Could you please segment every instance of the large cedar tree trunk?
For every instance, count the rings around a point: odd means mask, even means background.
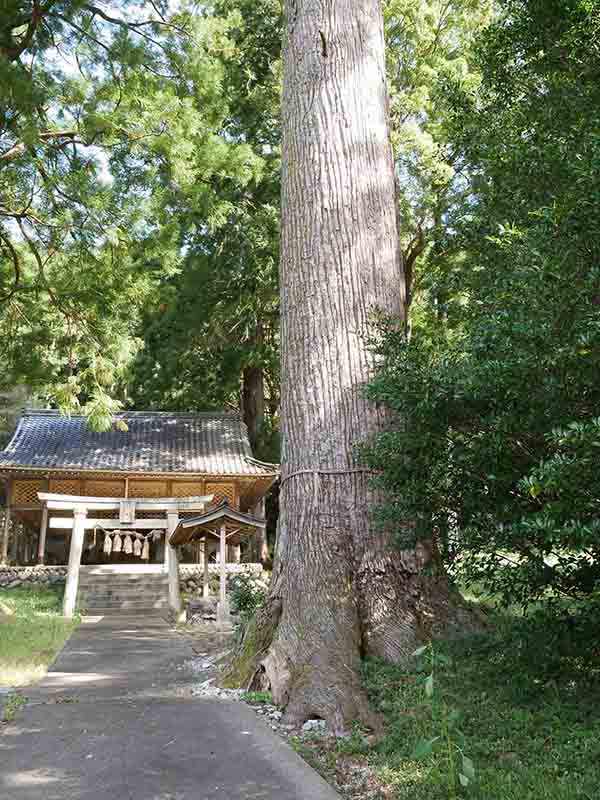
[[[287,705],[287,718],[298,722],[314,715],[328,720],[338,732],[354,719],[371,719],[359,678],[361,657],[368,654],[400,662],[435,631],[436,620],[459,619],[448,611],[452,602],[444,582],[419,574],[428,557],[427,548],[403,553],[394,547],[389,536],[372,525],[371,512],[376,500],[369,488],[369,476],[356,460],[355,448],[383,427],[385,413],[366,401],[363,392],[373,361],[367,342],[371,312],[376,308],[403,320],[404,285],[395,208],[394,170],[388,127],[382,16],[379,0],[286,0],[286,37],[284,57],[281,270],[282,458],[281,506],[273,577],[267,604],[248,631],[229,680],[261,680],[270,686],[275,702]]]

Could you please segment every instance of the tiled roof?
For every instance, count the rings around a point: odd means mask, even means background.
[[[128,431],[118,430],[115,425],[109,432],[94,432],[88,428],[85,417],[77,416],[65,417],[54,411],[29,410],[24,413],[10,442],[0,454],[0,468],[30,468],[38,470],[115,471],[138,473],[200,473],[214,475],[274,475],[278,467],[255,461],[252,457],[245,424],[238,413],[211,413],[124,412],[114,417],[127,423]]]

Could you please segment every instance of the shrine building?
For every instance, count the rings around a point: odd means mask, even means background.
[[[7,563],[10,520],[19,521],[38,530],[37,563],[44,564],[49,553],[54,563],[68,563],[63,613],[71,617],[82,600],[80,588],[85,587],[85,597],[93,598],[95,580],[109,598],[111,585],[132,586],[132,591],[164,593],[165,605],[175,614],[180,613],[179,562],[201,564],[204,571],[204,596],[208,593],[208,564],[211,557],[218,561],[220,580],[218,619],[227,621],[228,611],[225,588],[227,562],[252,561],[263,546],[265,534],[264,497],[278,476],[278,466],[253,459],[246,429],[239,413],[219,412],[188,413],[134,412],[116,413],[111,431],[92,432],[83,416],[63,416],[53,410],[28,410],[23,414],[6,449],[0,452],[0,478],[5,482],[7,503],[4,529],[0,534],[0,563]],[[153,601],[151,608],[163,607]]]

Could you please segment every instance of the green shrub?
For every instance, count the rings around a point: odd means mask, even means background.
[[[240,573],[230,578],[229,585],[229,592],[233,611],[237,613],[243,618],[247,620],[253,616],[258,608],[263,604],[268,588],[268,581],[263,577],[258,577],[252,574],[246,573]]]
[[[392,326],[382,331],[380,369],[372,382],[369,396],[394,411],[398,422],[377,440],[367,456],[389,501],[379,510],[383,521],[396,527],[401,544],[435,538],[447,567],[464,583],[480,583],[508,605],[517,604],[533,613],[541,600],[560,612],[566,600],[574,606],[592,595],[600,580],[600,471],[597,467],[600,444],[600,98],[595,44],[600,36],[600,18],[584,0],[502,0],[495,23],[481,33],[477,54],[481,83],[478,87],[445,86],[450,135],[466,183],[463,197],[435,235],[409,341]]]

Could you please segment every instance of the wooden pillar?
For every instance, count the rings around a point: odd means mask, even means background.
[[[178,512],[168,512],[167,517],[167,521],[168,525],[165,537],[165,559],[167,567],[168,579],[169,609],[177,616],[181,613],[181,601],[179,577],[178,557],[176,548],[172,546],[169,542],[170,537],[177,527],[179,520]]]
[[[269,552],[266,537],[266,529],[262,528],[256,528],[255,543],[257,561],[264,565],[269,558]],[[253,515],[261,519],[265,517],[266,510],[265,505],[265,500],[264,498],[253,508]]]
[[[4,565],[8,563],[8,548],[10,528],[11,514],[10,502],[11,496],[11,480],[7,479],[5,483],[5,513],[2,537],[2,541],[0,547],[0,564]]]
[[[226,534],[226,525],[223,523],[220,528],[220,551],[219,558],[220,574],[219,597],[219,601],[223,604],[226,600],[226,588],[227,566],[227,557]]]
[[[12,527],[12,552],[11,557],[14,564],[19,565],[19,551],[20,539],[22,531],[22,526],[20,522],[15,522]]]
[[[42,517],[38,541],[37,558],[37,562],[39,565],[43,565],[45,561],[45,550],[47,530],[48,520],[48,509],[46,504],[44,504],[42,512]]]
[[[209,575],[209,561],[210,549],[208,539],[206,536],[203,541],[203,579],[202,596],[206,598],[210,596]]]
[[[220,575],[219,596],[219,600],[217,606],[217,624],[230,624],[230,609],[226,594],[227,565],[226,554],[226,524],[222,523],[220,529],[220,538],[219,542],[220,546],[219,571]]]
[[[8,563],[8,548],[11,517],[11,511],[7,494],[4,520],[2,542],[0,553],[0,563],[4,565]]]
[[[75,610],[77,597],[79,573],[85,532],[85,524],[87,513],[87,509],[83,508],[76,508],[73,513],[74,517],[70,546],[68,568],[65,589],[63,608],[63,613],[65,617],[69,618],[73,617]]]

